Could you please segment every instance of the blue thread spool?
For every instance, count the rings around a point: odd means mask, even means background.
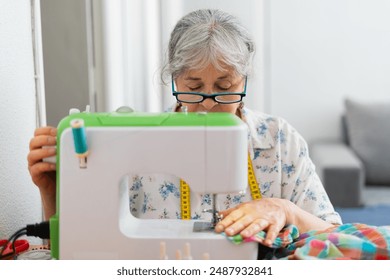
[[[72,128],[73,137],[75,150],[77,156],[80,160],[80,168],[86,168],[86,160],[88,153],[88,147],[87,142],[86,133],[84,125],[84,120],[80,119],[73,119],[70,124]]]

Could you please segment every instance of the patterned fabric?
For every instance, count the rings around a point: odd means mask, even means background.
[[[285,259],[328,259],[367,260],[386,260],[390,259],[390,227],[378,226],[380,227],[357,223],[353,223],[332,227],[326,230],[318,231],[312,231],[299,235],[297,228],[292,225],[285,227],[274,242],[272,248],[280,249],[281,253],[277,251],[271,251],[275,260],[277,255],[281,256]],[[236,244],[240,244],[244,242],[257,242],[263,244],[265,234],[264,230],[251,238],[242,239],[239,234],[233,237],[228,237],[229,240]]]
[[[243,120],[248,126],[249,150],[255,174],[260,186],[262,197],[271,197],[287,199],[291,201],[301,208],[330,223],[341,224],[341,218],[335,211],[315,171],[315,167],[309,157],[307,145],[301,136],[283,119],[271,116],[244,108],[242,112]],[[180,178],[167,174],[130,174],[127,181],[129,192],[129,203],[132,214],[137,217],[144,218],[159,218],[180,219]],[[202,210],[212,206],[212,195],[208,194],[200,195],[191,192],[191,219],[204,219],[208,220],[212,218],[210,213],[203,213]],[[249,185],[246,194],[240,194],[234,193],[217,195],[216,207],[220,210],[224,210],[235,206],[241,203],[251,200]]]
[[[287,225],[279,234],[271,246],[271,248],[275,249],[282,248],[286,247],[294,242],[299,236],[299,231],[297,227],[293,225]],[[227,239],[234,243],[238,245],[238,244],[250,242],[257,242],[263,245],[264,245],[265,235],[266,237],[266,231],[262,231],[251,237],[247,238],[243,238],[240,234],[238,234],[234,236],[228,236]]]

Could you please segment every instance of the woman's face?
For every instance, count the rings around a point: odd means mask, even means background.
[[[217,69],[211,64],[203,70],[190,70],[182,74],[175,80],[176,84],[176,90],[182,92],[198,92],[210,94],[221,92],[243,92],[245,80],[242,76],[237,75],[233,69],[222,71]],[[188,112],[198,112],[202,111],[211,112],[226,112],[236,114],[237,110],[241,103],[225,104],[220,104],[211,98],[203,99],[203,102],[194,104],[182,102],[182,105],[187,107]]]

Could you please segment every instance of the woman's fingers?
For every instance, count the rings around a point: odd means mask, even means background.
[[[240,234],[241,234],[243,238],[247,238],[253,236],[259,232],[266,229],[269,225],[269,223],[267,220],[263,219],[259,219],[255,220],[244,229]]]
[[[225,218],[216,225],[215,232],[224,232],[229,236],[239,234],[244,238],[250,237],[261,231],[265,231],[267,232],[264,244],[267,246],[271,246],[286,223],[286,211],[284,206],[283,208],[283,201],[278,199],[269,199],[265,198],[265,199],[243,203],[231,209],[220,212]]]
[[[226,210],[220,211],[219,213],[222,217],[226,217],[232,212],[238,209],[241,205],[238,205],[232,208],[230,208]]]
[[[44,158],[56,155],[56,148],[54,147],[48,147],[50,148],[38,149],[37,149],[30,151],[27,157],[29,167],[30,167],[41,161]]]
[[[46,126],[48,127],[43,127],[37,128],[34,132],[34,136],[46,135],[51,136],[56,136],[57,134],[57,129],[54,127]]]
[[[29,171],[33,179],[36,178],[38,178],[43,175],[42,174],[46,172],[55,171],[56,169],[56,164],[52,163],[44,162],[39,162],[29,167]]]
[[[56,143],[56,137],[48,135],[38,135],[31,139],[29,147],[31,152],[33,150],[42,148],[44,146],[54,146]]]
[[[230,229],[227,233],[226,230],[233,225],[233,224],[244,216],[244,212],[240,210],[231,209],[229,212],[229,210],[221,212],[220,212],[225,218],[216,225],[215,231],[217,232],[221,232],[225,231],[228,235],[233,235],[229,233],[231,232],[235,232],[235,228]],[[237,223],[236,227],[241,227],[241,225]]]
[[[235,212],[241,212],[235,216],[240,217],[240,218],[233,220],[230,225],[225,226],[225,233],[230,236],[237,234],[241,232],[245,229],[252,223],[253,219],[250,215],[244,215],[242,211],[238,210]],[[234,213],[233,211],[232,215]]]
[[[247,214],[242,209],[237,209],[220,222],[218,224],[216,227],[216,232],[220,232],[225,231],[226,234],[230,236],[240,233],[244,238],[251,236],[259,232],[269,226],[269,222],[264,219],[257,219],[253,217],[255,216],[251,214]]]
[[[271,247],[271,246],[277,237],[280,231],[282,230],[283,226],[281,227],[277,224],[274,224],[270,225],[267,231],[266,238],[264,241],[264,245]]]

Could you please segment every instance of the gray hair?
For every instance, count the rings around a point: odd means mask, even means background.
[[[163,82],[166,76],[176,78],[184,72],[188,70],[200,70],[206,68],[210,63],[219,70],[225,70],[230,67],[238,74],[245,76],[250,74],[252,67],[252,60],[254,52],[254,43],[249,33],[234,16],[220,10],[205,9],[192,12],[180,19],[171,33],[168,49],[168,62],[164,65],[161,76]]]

